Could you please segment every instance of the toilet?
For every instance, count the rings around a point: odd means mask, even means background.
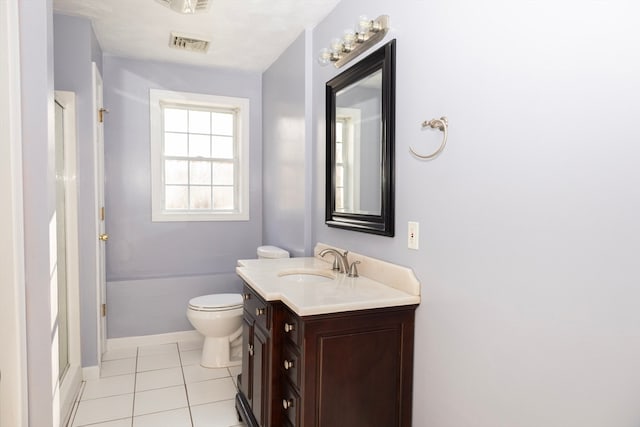
[[[209,368],[215,368],[241,365],[241,359],[243,299],[241,294],[223,293],[206,295],[193,298],[189,301],[187,312],[187,318],[195,329],[205,337],[201,357],[201,366]],[[289,258],[289,252],[274,246],[262,246],[257,249],[258,259]]]

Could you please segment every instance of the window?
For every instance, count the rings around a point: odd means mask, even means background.
[[[361,112],[356,108],[337,108],[335,127],[336,125],[335,146],[335,211],[341,212],[360,211],[360,179],[358,179],[360,172],[360,142]]]
[[[152,89],[150,93],[152,185],[152,221],[194,221],[249,220],[249,99],[156,90]]]

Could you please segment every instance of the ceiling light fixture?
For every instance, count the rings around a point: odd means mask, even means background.
[[[179,13],[184,14],[193,14],[206,11],[209,5],[209,0],[156,0],[160,3],[166,6]]]
[[[389,28],[389,15],[381,15],[373,21],[364,15],[359,17],[356,27],[356,30],[348,29],[344,31],[342,39],[338,38],[331,39],[330,47],[321,49],[318,60],[321,65],[328,65],[332,61],[337,69],[343,66],[375,43],[383,39]]]

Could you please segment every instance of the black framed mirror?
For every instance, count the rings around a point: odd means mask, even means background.
[[[382,47],[326,83],[326,222],[328,226],[387,236],[394,236],[394,157],[395,135],[395,39]]]

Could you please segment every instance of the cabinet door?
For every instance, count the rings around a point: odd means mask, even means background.
[[[267,409],[268,407],[265,401],[267,396],[266,389],[269,383],[267,376],[269,372],[268,365],[268,348],[269,340],[268,335],[259,328],[254,326],[253,331],[253,359],[251,363],[253,371],[252,380],[252,389],[253,395],[250,401],[252,406],[253,413],[261,426],[267,426]]]
[[[246,316],[243,319],[243,330],[242,343],[243,347],[242,352],[242,374],[240,384],[240,390],[248,401],[251,402],[252,398],[253,370],[252,366],[253,350],[253,320]]]

